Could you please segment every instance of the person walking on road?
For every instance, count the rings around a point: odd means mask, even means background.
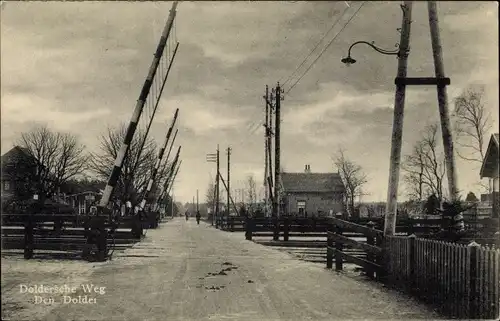
[[[186,211],[185,214],[186,221],[188,221],[189,215],[189,211]]]
[[[196,220],[198,225],[199,225],[201,217],[201,215],[199,211],[197,211],[196,216]]]

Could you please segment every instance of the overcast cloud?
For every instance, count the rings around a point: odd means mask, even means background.
[[[182,167],[174,190],[178,200],[190,201],[198,188],[203,196],[210,177],[214,177],[214,164],[205,163],[205,154],[214,152],[218,143],[222,151],[228,146],[232,147],[232,187],[241,188],[247,174],[254,174],[260,183],[263,177],[264,149],[262,121],[264,116],[263,96],[266,84],[273,88],[278,80],[284,82],[345,9],[345,2],[180,2],[176,21],[176,32],[180,45],[151,134],[161,143],[176,108],[180,109],[178,143],[182,145]],[[47,123],[55,129],[75,133],[92,152],[98,146],[98,137],[107,127],[129,121],[172,2],[47,2],[8,2],[1,10],[1,151],[6,152],[21,133],[40,123]],[[398,2],[366,2],[357,15],[310,70],[282,101],[282,164],[286,171],[301,171],[310,163],[312,171],[323,172],[334,170],[331,158],[338,147],[343,145],[349,157],[363,166],[369,177],[366,200],[385,200],[387,187],[396,58],[378,54],[366,46],[354,47],[353,56],[359,62],[348,67],[340,63],[350,44],[358,40],[374,41],[379,46],[390,49],[398,42],[401,13]],[[448,91],[451,100],[470,83],[486,84],[486,103],[494,117],[494,128],[498,128],[498,4],[494,2],[438,2],[445,70],[452,82]],[[436,89],[428,87],[407,89],[403,153],[407,152],[425,125],[438,119]],[[408,76],[432,76],[434,71],[429,35],[426,3],[414,2]],[[475,184],[479,178],[478,168],[458,160],[460,189],[477,191]],[[359,2],[351,2],[351,6],[320,48],[335,35],[359,6]],[[285,92],[296,81],[296,77],[284,85]]]

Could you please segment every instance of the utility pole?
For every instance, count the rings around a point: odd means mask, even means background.
[[[273,206],[274,202],[271,193],[273,186],[273,177],[272,172],[273,174],[272,147],[273,125],[273,106],[271,102],[274,98],[272,92],[269,96],[268,104],[269,108],[268,136],[267,141],[268,146],[267,150],[268,156],[268,175],[266,179],[266,182],[268,186],[268,192],[270,203],[268,207],[268,212],[270,208],[271,215],[273,212]]]
[[[217,218],[219,217],[219,207],[220,203],[219,186],[220,166],[219,151],[219,145],[217,145],[216,157],[217,169],[216,189],[216,211],[215,215],[216,219],[216,229],[218,226],[218,222]]]
[[[275,171],[274,188],[274,197],[273,216],[278,217],[279,215],[279,193],[280,171],[280,127],[281,119],[280,114],[281,92],[281,88],[278,82],[275,91],[275,98],[276,96],[275,105],[275,114],[276,112],[275,121],[275,162],[274,166]]]
[[[395,231],[397,210],[397,199],[399,178],[402,140],[402,139],[406,84],[399,83],[396,87],[393,122],[390,163],[388,189],[384,230],[384,235],[393,235]],[[411,27],[412,1],[405,1],[401,7],[403,11],[401,34],[400,41],[400,54],[398,58],[397,78],[406,78],[407,74],[407,66],[409,51],[410,33]]]
[[[448,104],[448,99],[446,85],[441,85],[437,84],[437,95],[438,101],[442,135],[444,150],[447,173],[448,185],[451,200],[453,201],[457,200],[458,195],[457,182],[457,176],[455,168],[454,151]],[[430,31],[431,40],[436,78],[445,78],[444,65],[443,66],[442,48],[438,20],[436,1],[427,1]]]
[[[274,163],[275,169],[274,191],[273,206],[273,216],[275,220],[275,225],[273,239],[278,241],[279,237],[278,221],[277,220],[280,214],[280,199],[279,195],[280,177],[280,127],[281,119],[280,114],[281,92],[282,91],[280,86],[278,82],[275,91],[276,98],[275,107],[275,111],[276,115],[275,120],[275,164]]]
[[[227,165],[228,163],[227,172],[227,217],[229,217],[230,209],[230,198],[231,200],[230,191],[230,161],[231,149],[229,146],[227,149]]]
[[[266,86],[266,92],[264,97],[265,101],[265,152],[265,169],[264,178],[265,200],[265,216],[267,216],[268,210],[268,202],[267,179],[269,172],[269,166],[268,161],[269,163],[268,154],[268,147],[269,125],[269,89],[267,84]]]
[[[197,188],[196,195],[196,213],[200,212],[199,211],[199,192]]]

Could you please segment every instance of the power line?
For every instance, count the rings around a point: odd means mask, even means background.
[[[301,63],[287,79],[283,84],[284,87],[293,77],[300,68],[305,64],[307,60],[313,53],[323,41],[325,38],[337,24],[338,24],[349,8],[347,5],[346,7],[342,13],[329,29],[327,31],[314,47],[309,53],[303,60]]]
[[[347,22],[341,29],[331,40],[318,56],[306,70],[292,86],[286,91],[285,95],[287,95],[298,83],[307,73],[314,65],[317,61],[330,46],[334,41],[347,26],[353,19],[357,14],[363,6],[365,3],[364,1]]]

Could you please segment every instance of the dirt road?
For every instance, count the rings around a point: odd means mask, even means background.
[[[3,316],[4,320],[233,320],[329,320],[362,319],[437,319],[436,315],[427,308],[400,294],[386,289],[374,282],[358,280],[326,269],[323,265],[300,261],[287,254],[244,240],[243,235],[219,231],[203,222],[198,226],[194,220],[187,221],[179,218],[164,224],[161,228],[148,231],[146,238],[132,248],[116,254],[112,261],[97,263],[66,261],[55,262],[6,258],[2,262],[2,307],[9,309]],[[22,285],[35,291],[34,285],[42,285],[46,288],[60,286],[58,293],[46,294],[23,293]],[[35,296],[41,297],[45,302],[35,304]]]

